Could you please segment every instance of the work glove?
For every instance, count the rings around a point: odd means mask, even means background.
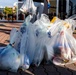
[[[48,5],[48,10],[51,6],[51,5],[48,1],[47,7]]]

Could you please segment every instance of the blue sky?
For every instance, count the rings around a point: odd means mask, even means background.
[[[0,6],[4,6],[3,7],[7,6],[11,6],[12,7],[15,1],[16,2],[19,0],[0,0]]]
[[[17,2],[19,0],[0,0],[0,6],[4,6],[2,7],[7,6],[13,6],[14,2]],[[76,0],[70,0],[74,2],[74,4],[76,4]]]

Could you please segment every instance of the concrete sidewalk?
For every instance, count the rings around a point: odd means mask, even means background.
[[[39,67],[34,67],[36,66],[31,65],[29,69],[24,72],[25,71],[20,70],[19,69],[17,73],[16,73],[4,70],[0,70],[0,75],[72,75],[76,75],[76,64],[73,64],[65,66],[57,66],[51,63],[52,64],[47,64],[44,62],[43,61]],[[10,40],[9,36],[11,29],[15,27],[15,28],[19,28],[22,23],[0,23],[0,47],[5,46],[9,43],[9,38]],[[76,37],[76,34],[74,34],[74,37]],[[33,74],[31,74],[31,73],[32,73]]]

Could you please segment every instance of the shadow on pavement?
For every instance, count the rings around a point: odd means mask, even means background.
[[[7,44],[1,43],[0,42],[0,47],[5,47],[6,45]]]
[[[10,34],[10,31],[12,30],[6,29],[1,29],[0,27],[0,32],[7,33],[5,34]]]
[[[41,64],[39,67],[31,66],[28,70],[22,71],[20,68],[17,73],[12,72],[4,70],[0,70],[0,75],[72,75],[76,75],[76,71],[66,68],[53,65],[54,64],[46,65],[46,64],[42,66]],[[6,74],[4,74],[4,73],[5,73]]]
[[[5,26],[6,28],[5,24],[0,24],[0,26]]]

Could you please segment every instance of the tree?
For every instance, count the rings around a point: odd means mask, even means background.
[[[4,11],[5,14],[12,14],[12,10],[14,10],[10,7],[5,7],[3,11]]]
[[[8,19],[11,19],[10,16],[12,16],[12,21],[13,20],[13,16],[16,12],[16,8],[14,7],[15,8],[9,7],[5,7],[3,11],[5,14],[5,16],[8,16]]]

